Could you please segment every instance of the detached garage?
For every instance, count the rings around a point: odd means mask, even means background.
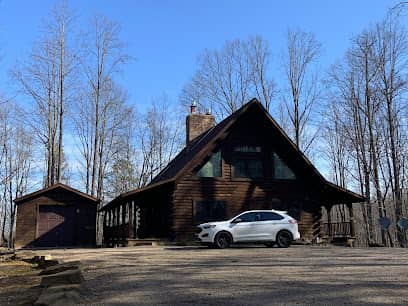
[[[83,246],[95,246],[96,242],[96,217],[99,200],[89,195],[61,183],[58,183],[50,187],[35,192],[16,199],[17,211],[15,248],[32,247],[60,247]]]

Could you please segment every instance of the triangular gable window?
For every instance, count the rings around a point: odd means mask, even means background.
[[[213,153],[211,157],[200,169],[197,173],[196,175],[200,177],[221,177],[221,153],[222,152],[218,151]]]
[[[277,179],[281,179],[292,180],[296,179],[296,175],[295,174],[289,166],[281,159],[277,153],[273,152],[273,156],[274,172],[274,178]]]

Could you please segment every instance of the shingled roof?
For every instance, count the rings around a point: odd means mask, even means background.
[[[138,189],[122,194],[104,207],[110,206],[114,203],[125,200],[128,197],[151,189],[174,181],[184,173],[184,171],[190,169],[193,164],[197,162],[196,157],[203,152],[210,149],[212,144],[216,143],[232,126],[238,120],[249,110],[253,108],[258,108],[267,118],[271,125],[277,132],[281,139],[286,145],[293,155],[297,157],[298,162],[320,181],[323,185],[326,192],[343,193],[343,198],[353,202],[360,202],[365,201],[363,197],[349,190],[345,189],[327,181],[297,146],[292,141],[257,99],[253,99],[244,105],[239,109],[206,132],[196,138],[188,145],[144,188]]]
[[[217,140],[218,137],[225,131],[243,114],[244,114],[249,107],[254,104],[260,104],[255,98],[248,103],[243,106],[238,110],[223,120],[215,126],[193,140],[193,142],[184,148],[162,171],[152,180],[150,184],[156,184],[162,181],[171,179],[175,179],[180,172],[185,168],[194,157],[211,143]]]
[[[50,186],[25,195],[14,199],[14,203],[18,204],[22,203],[46,193],[56,189],[61,189],[76,194],[81,197],[89,200],[93,202],[98,203],[100,202],[100,200],[90,195],[80,191],[62,183],[57,183],[55,184]]]

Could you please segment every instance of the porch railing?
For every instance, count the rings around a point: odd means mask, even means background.
[[[337,237],[350,237],[352,236],[351,231],[351,223],[349,222],[333,222],[331,223],[323,223],[323,236],[328,237],[336,238]]]
[[[115,245],[123,243],[125,240],[131,236],[131,229],[128,223],[123,224],[115,226],[105,226],[104,229],[104,235],[103,233],[104,240],[104,244],[111,246],[111,245]]]

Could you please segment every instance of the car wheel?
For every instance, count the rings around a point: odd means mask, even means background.
[[[274,246],[275,244],[275,242],[268,242],[263,244],[265,245],[265,246],[270,248]]]
[[[286,248],[290,246],[292,242],[292,236],[290,232],[286,231],[281,231],[277,234],[276,241],[278,247],[282,248]]]
[[[232,242],[232,238],[230,234],[226,232],[221,232],[217,234],[214,240],[215,245],[216,247],[221,249],[228,248]]]

